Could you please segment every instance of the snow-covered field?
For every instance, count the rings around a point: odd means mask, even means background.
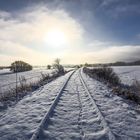
[[[6,110],[2,111],[0,111],[0,140],[29,140],[41,121],[45,114],[48,110],[62,86],[67,79],[69,75],[69,73],[48,84],[36,91],[29,95],[24,97],[15,107],[10,107]]]
[[[16,74],[11,72],[9,69],[2,69],[4,70],[0,70],[0,93],[1,93],[12,88],[16,86]],[[17,73],[17,79],[18,83],[21,77],[25,77],[27,83],[34,82],[38,81],[41,77],[41,73],[46,74],[52,74],[50,73],[54,70],[48,70],[44,68],[34,68],[34,69],[30,71],[22,72]]]
[[[80,139],[89,140],[140,140],[140,111],[137,106],[131,103],[127,100],[117,96],[112,93],[107,87],[107,86],[96,80],[90,78],[83,73],[82,72],[80,76],[80,71],[76,71],[71,77],[64,88],[62,88],[71,74],[71,72],[53,81],[29,95],[26,96],[14,106],[10,107],[6,110],[1,110],[0,115],[0,140],[8,140],[29,139],[36,140],[34,139],[43,140],[47,139],[50,140],[82,140]],[[60,95],[58,99],[58,95]]]
[[[129,100],[122,99],[122,98],[118,96],[113,94],[105,85],[98,81],[88,77],[89,76],[84,76],[84,80],[87,81],[88,88],[90,92],[92,97],[94,98],[99,109],[103,115],[110,129],[115,136],[115,139],[118,140],[140,140],[140,110],[139,106],[137,107],[133,104],[128,101]]]
[[[117,67],[113,67],[114,71],[117,73],[120,78],[122,82],[122,83],[130,85],[133,84],[134,81],[136,80],[140,81],[140,66],[115,66]]]
[[[0,93],[2,93],[6,91],[16,87],[16,74],[11,72],[10,69],[2,69],[4,70],[0,70]],[[36,82],[36,81],[40,80],[41,77],[42,79],[42,74],[50,74],[56,70],[49,70],[43,67],[38,67],[40,68],[34,68],[34,69],[30,71],[22,72],[17,73],[17,77],[18,85],[21,77],[25,77],[26,81],[26,83]],[[73,70],[73,68],[65,68],[65,70],[70,71],[68,70]]]

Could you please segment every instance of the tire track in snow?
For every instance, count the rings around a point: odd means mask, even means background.
[[[85,92],[80,92],[82,93],[81,96],[80,100],[82,100],[79,102],[83,102],[83,113],[85,113],[84,110],[86,109],[86,113],[89,114],[89,113],[93,113],[92,117],[93,117],[93,121],[90,117],[89,124],[90,124],[90,121],[95,123],[91,123],[91,124],[94,124],[90,127],[86,128],[85,127],[85,132],[83,138],[83,139],[88,140],[86,139],[91,140],[101,139],[106,140],[115,140],[115,137],[107,123],[104,117],[96,104],[96,103],[92,97],[89,91],[83,78],[82,77],[81,71],[82,73],[81,69],[79,72],[79,76],[82,84],[84,88]],[[87,122],[88,122],[87,117],[89,115],[83,115],[83,126],[84,128]],[[90,128],[93,126],[95,125],[96,126],[92,129]],[[86,120],[84,122],[84,118],[85,116]],[[88,107],[88,111],[87,109]],[[87,130],[87,134],[86,132]],[[86,108],[85,107],[86,105]],[[91,117],[91,114],[90,116]]]

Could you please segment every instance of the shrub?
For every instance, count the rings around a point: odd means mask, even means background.
[[[138,98],[140,102],[140,81],[136,80],[135,80],[132,85],[132,88],[135,93],[136,97],[137,95]]]
[[[103,67],[91,69],[89,69],[85,67],[83,70],[83,71],[91,77],[101,81],[104,81],[110,84],[107,85],[112,89],[112,92],[127,99],[131,100],[139,104],[140,104],[140,82],[136,80],[134,82],[132,86],[130,86],[122,84],[119,78],[116,73],[114,73],[113,69],[109,67]]]
[[[45,74],[41,73],[41,77],[40,82],[42,82],[48,80],[50,78],[49,74]]]
[[[20,76],[22,77],[19,77],[19,81],[21,90],[26,90],[27,83],[26,82],[26,78],[24,76]]]
[[[89,69],[85,67],[84,70],[85,74],[86,73],[91,77],[96,78],[96,79],[105,81],[113,85],[117,85],[121,83],[120,79],[119,78],[116,73],[115,73],[111,67],[99,67],[97,68]]]
[[[140,95],[140,81],[139,81],[135,79],[132,85],[132,87],[133,87],[135,91],[139,92]]]
[[[51,65],[47,65],[47,69],[51,69]]]
[[[65,73],[64,68],[61,64],[60,66],[60,59],[57,59],[54,61],[53,68],[56,69],[59,74],[64,74]]]
[[[0,102],[6,103],[7,101],[7,104],[10,100],[17,101],[21,99],[21,98],[27,94],[29,93],[27,92],[33,91],[37,89],[43,85],[44,85],[50,82],[60,76],[60,74],[58,72],[54,71],[51,75],[47,74],[45,74],[41,73],[41,75],[40,80],[39,80],[35,82],[27,82],[27,79],[23,76],[22,75],[19,79],[19,82],[17,86],[15,87],[9,88],[9,90],[5,92],[1,93],[0,94]]]
[[[10,69],[11,71],[16,72],[20,72],[32,70],[32,66],[29,64],[25,62],[21,61],[16,61],[12,63]]]

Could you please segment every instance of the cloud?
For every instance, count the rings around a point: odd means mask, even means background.
[[[98,50],[90,52],[87,52],[85,55],[85,59],[89,61],[87,62],[94,63],[105,63],[109,62],[122,61],[135,61],[140,59],[140,46],[113,46],[103,47],[99,46],[102,47]],[[87,59],[88,58],[90,59]]]
[[[67,64],[67,63],[72,64],[82,64],[86,62],[89,63],[107,63],[119,61],[124,61],[128,62],[133,61],[140,60],[140,46],[126,46],[120,45],[116,46],[110,45],[104,46],[106,45],[100,46],[102,45],[97,46],[96,47],[94,43],[94,47],[97,49],[92,48],[91,50],[85,49],[80,49],[76,51],[70,51],[68,54],[67,52],[59,57],[62,59],[62,63]],[[108,44],[110,43],[105,43]],[[99,47],[98,49],[96,48]],[[102,43],[103,45],[103,42]]]
[[[104,42],[99,40],[95,40],[93,41],[89,43],[88,43],[87,47],[93,50],[94,51],[96,51],[106,49],[114,44],[111,42],[106,42],[108,41]]]
[[[1,57],[6,56],[7,63],[2,63],[1,61],[2,66],[4,64],[10,64],[11,60],[10,62],[11,57],[18,59],[26,59],[29,63],[29,61],[33,64],[45,64],[51,62],[55,57],[59,56],[65,52],[66,50],[71,49],[68,47],[79,45],[82,41],[83,37],[82,39],[83,30],[81,26],[78,22],[72,18],[63,10],[51,10],[45,7],[46,6],[38,5],[40,6],[29,7],[20,11],[14,15],[14,16],[9,13],[4,11],[0,11],[0,29],[1,27],[0,34],[0,51]],[[55,28],[57,28],[65,33],[68,38],[68,44],[66,44],[66,49],[56,48],[57,54],[52,48],[52,46],[47,46],[49,45],[45,43],[45,37],[48,31]],[[9,59],[8,61],[8,57],[9,55]],[[32,57],[32,62],[31,60]]]
[[[6,19],[10,17],[12,15],[8,12],[4,11],[0,11],[0,18],[2,18]]]
[[[48,58],[49,56],[44,53],[41,53],[26,47],[27,46],[24,46],[20,44],[13,42],[0,40],[1,47],[0,48],[0,58],[2,61],[1,60],[1,65],[8,65],[13,61],[17,60],[21,60],[26,61],[32,64],[39,65],[40,65],[40,62],[45,63],[43,64],[48,63],[49,63],[49,59]]]
[[[136,15],[137,13],[139,16],[140,12],[140,3],[139,1],[135,1],[125,0],[124,1],[120,0],[103,0],[100,5],[100,8],[103,8],[105,12],[109,15],[114,18],[118,18],[124,16]]]
[[[66,64],[70,63],[71,64],[76,64],[88,62],[89,63],[97,63],[119,61],[131,61],[135,60],[140,59],[140,46],[120,45],[114,45],[114,43],[105,41],[101,41],[101,39],[97,39],[90,42],[91,38],[89,40],[85,35],[85,31],[80,23],[79,23],[74,19],[65,11],[61,9],[53,10],[47,8],[44,6],[40,5],[38,6],[34,6],[23,9],[15,14],[9,13],[4,11],[0,11],[0,57],[1,61],[0,65],[10,65],[11,62],[17,60],[23,60],[28,62],[34,65],[44,65],[51,64],[56,57],[60,57],[62,59],[62,63]],[[50,45],[46,44],[45,39],[47,32],[54,28],[58,28],[64,32],[68,39],[67,44],[60,48],[54,48]]]
[[[5,23],[1,32],[2,34],[5,33],[5,35],[1,35],[0,38],[8,39],[16,41],[22,41],[22,43],[25,43],[38,40],[41,41],[41,40],[46,32],[52,28],[57,27],[67,32],[67,34],[72,35],[71,38],[72,39],[78,39],[80,38],[83,31],[82,30],[81,25],[76,22],[73,18],[69,17],[69,16],[65,11],[61,10],[54,11],[50,10],[45,7],[41,6],[36,6],[38,7],[31,7],[19,12],[16,16],[16,18],[8,20],[8,21],[3,20],[3,26]]]

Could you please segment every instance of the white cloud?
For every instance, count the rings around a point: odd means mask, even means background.
[[[40,65],[40,62],[45,63],[43,64],[48,63],[49,63],[50,60],[48,58],[50,57],[44,53],[41,53],[33,50],[24,46],[23,46],[20,44],[14,42],[6,41],[7,42],[0,40],[1,47],[0,48],[0,58],[2,61],[1,60],[1,65],[8,65],[13,61],[17,60],[21,60],[26,61],[32,64]]]
[[[93,51],[96,51],[105,49],[113,45],[113,43],[111,42],[104,42],[99,40],[95,40],[93,41],[87,45],[90,49],[91,47]]]
[[[4,18],[5,19],[10,17],[12,15],[8,12],[4,11],[0,11],[0,18]]]
[[[104,47],[99,50],[90,52],[88,52],[85,54],[85,58],[89,61],[87,62],[94,63],[105,63],[109,62],[122,61],[134,61],[140,59],[140,46],[107,46],[109,47]]]
[[[134,3],[129,0],[121,1],[123,0],[103,0],[101,3],[100,7],[104,8],[106,10],[105,12],[110,16],[113,18],[119,19],[119,17],[126,16],[130,16],[132,13],[132,15],[136,14],[140,14],[140,7],[139,3],[135,2]]]
[[[68,53],[63,54],[60,58],[61,58],[63,63],[65,64],[69,63],[70,64],[81,64],[86,62],[89,63],[107,63],[119,61],[134,61],[140,59],[140,46],[110,46],[106,47],[103,47],[97,50],[91,51],[80,50],[73,52],[75,51],[72,51]]]
[[[140,53],[140,46],[126,46],[120,45],[116,46],[110,42],[103,42],[99,40],[95,40],[92,42],[85,43],[88,41],[83,36],[84,30],[80,24],[66,13],[65,11],[61,10],[50,10],[43,6],[39,6],[35,7],[30,7],[18,12],[15,18],[9,13],[2,11],[0,11],[0,57],[1,61],[0,65],[10,65],[11,62],[18,59],[23,60],[35,65],[45,65],[52,62],[56,57],[60,57],[62,59],[62,63],[66,64],[68,63],[72,64],[85,63],[85,62],[92,63],[98,63],[115,61],[122,60],[135,60],[139,59]],[[68,38],[68,42],[63,47],[59,48],[53,48],[47,44],[45,44],[45,38],[46,34],[50,29],[58,28],[64,32]]]
[[[6,64],[10,64],[10,61],[11,57],[18,59],[21,58],[25,59],[25,57],[28,61],[31,61],[31,56],[32,58],[32,64],[36,65],[38,60],[40,59],[40,65],[43,64],[49,63],[55,57],[59,56],[65,52],[65,51],[71,49],[68,47],[72,46],[76,46],[82,42],[82,38],[83,30],[80,24],[79,24],[64,11],[62,10],[58,10],[54,11],[50,10],[43,6],[40,6],[36,7],[30,7],[23,10],[18,13],[17,12],[16,18],[12,18],[12,14],[11,17],[9,13],[2,11],[0,11],[0,15],[2,15],[0,21],[0,28],[1,26],[0,35],[0,54],[2,54],[1,59],[3,55],[7,56],[7,61],[9,55],[9,60]],[[66,50],[61,49],[61,50],[57,49],[57,54],[51,50],[52,48],[51,46],[47,46],[47,44],[45,44],[45,39],[46,33],[50,30],[55,28],[58,28],[64,32],[68,38],[68,42]],[[9,17],[10,16],[10,18],[6,20],[5,21],[5,17]],[[3,65],[2,61],[1,64]]]

